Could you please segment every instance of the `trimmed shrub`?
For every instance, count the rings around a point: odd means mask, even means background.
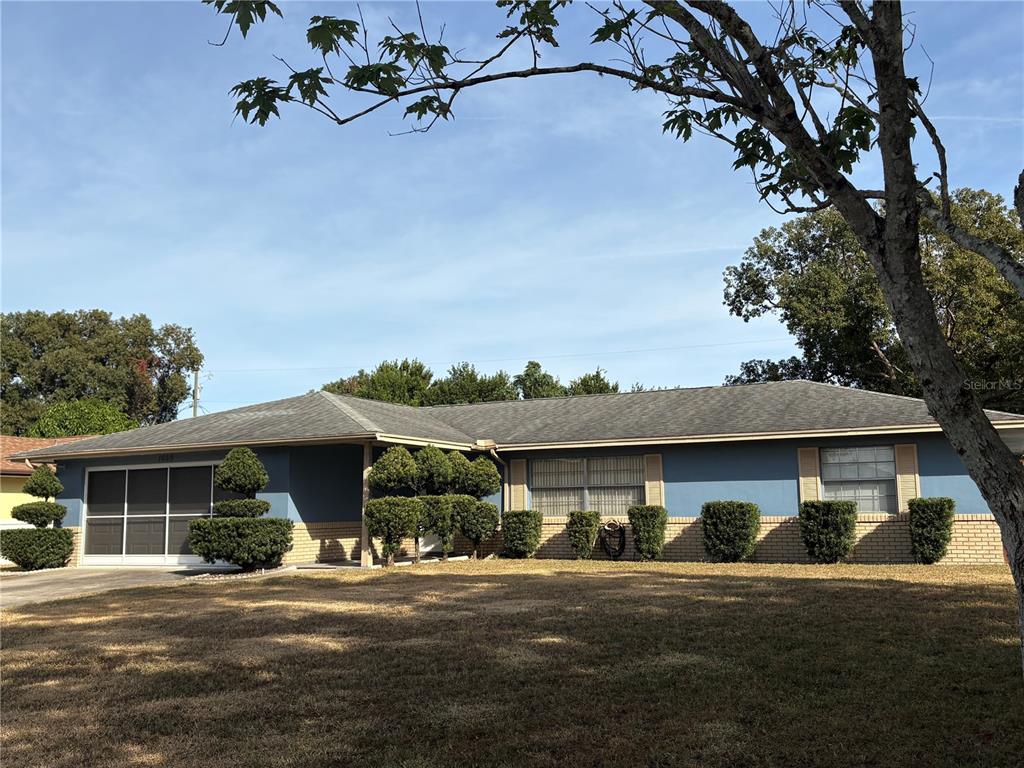
[[[189,524],[188,542],[192,552],[210,563],[222,560],[240,567],[244,571],[278,567],[285,553],[291,549],[293,524],[290,520],[278,518],[215,517],[192,520]]]
[[[627,512],[628,519],[632,530],[636,557],[641,560],[654,560],[660,556],[664,547],[667,522],[667,511],[663,506],[653,505],[637,505],[629,508]]]
[[[498,469],[491,460],[483,456],[479,456],[471,462],[466,485],[466,493],[480,499],[497,494],[501,487],[501,478]]]
[[[370,535],[381,540],[381,553],[389,566],[394,564],[394,556],[399,550],[404,539],[415,535],[419,522],[423,515],[423,505],[419,498],[400,496],[389,496],[367,501],[364,518]]]
[[[377,496],[409,496],[414,495],[418,482],[418,466],[414,458],[404,446],[393,446],[385,451],[373,464],[368,475],[367,482]]]
[[[855,533],[857,516],[856,503],[852,501],[826,500],[802,501],[799,512],[799,522],[801,537],[810,558],[816,563],[836,563],[849,554],[855,542]]]
[[[262,499],[246,498],[230,499],[215,501],[213,505],[213,515],[219,517],[254,518],[260,517],[269,512],[271,506],[270,502]]]
[[[214,484],[223,490],[240,494],[247,498],[255,498],[256,493],[264,488],[269,481],[269,477],[263,464],[252,450],[246,447],[239,447],[231,450],[221,464],[217,466],[214,472]]]
[[[470,495],[467,491],[471,488],[470,483],[470,476],[473,470],[471,461],[464,455],[457,451],[450,451],[446,457],[449,463],[451,472],[451,480],[447,492],[448,494]]]
[[[472,558],[477,559],[479,546],[482,542],[493,537],[497,530],[499,523],[499,515],[497,506],[491,503],[474,499],[471,505],[459,500],[472,497],[457,496],[452,499],[455,505],[459,530],[473,545]]]
[[[701,521],[704,549],[713,560],[721,562],[738,562],[751,556],[755,548],[757,535],[760,528],[760,511],[757,505],[752,502],[724,500],[707,502],[702,505]]]
[[[26,570],[33,570],[64,567],[70,559],[73,548],[73,534],[71,530],[59,528],[42,528],[38,529],[11,529],[0,531],[0,555]]]
[[[591,559],[600,528],[600,514],[594,510],[577,510],[569,513],[567,524],[567,534],[571,548],[577,559]]]
[[[429,495],[444,494],[449,488],[452,481],[452,466],[445,452],[433,445],[427,445],[416,452],[414,459],[417,467],[416,489],[421,493]]]
[[[517,510],[505,512],[501,517],[501,526],[505,552],[513,557],[522,558],[532,556],[539,546],[542,528],[543,518],[541,512],[536,510]]]
[[[51,523],[56,524],[63,520],[67,512],[66,506],[54,502],[44,501],[36,501],[15,506],[12,510],[12,518],[27,523],[37,528],[47,528]]]
[[[945,556],[951,539],[955,512],[955,500],[945,497],[911,498],[908,503],[909,511],[909,527],[912,552],[916,562],[933,565]]]
[[[64,490],[64,486],[54,474],[48,465],[42,464],[35,469],[23,486],[22,491],[25,493],[41,499],[45,501],[54,498]]]
[[[422,518],[425,530],[438,536],[441,544],[442,559],[447,560],[449,553],[453,550],[455,537],[457,529],[452,500],[452,495],[436,495],[434,496],[420,496],[419,500],[423,506],[423,514]]]

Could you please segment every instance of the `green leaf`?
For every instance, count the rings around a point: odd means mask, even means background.
[[[259,77],[239,83],[230,90],[231,95],[238,97],[235,107],[235,113],[251,124],[265,125],[271,115],[280,116],[277,106],[277,102],[293,101],[291,97],[285,88],[280,87],[276,82],[265,77]]]
[[[290,78],[285,92],[290,95],[293,89],[297,90],[302,101],[308,104],[314,104],[321,95],[326,97],[327,93],[323,86],[327,84],[333,84],[334,80],[322,76],[324,68],[320,67],[293,73]]]
[[[307,41],[314,50],[319,51],[324,57],[330,53],[340,55],[342,42],[349,45],[354,44],[359,28],[359,23],[353,20],[341,19],[329,16],[313,16],[310,20],[310,25],[306,32]]]
[[[272,0],[202,0],[203,4],[212,5],[218,13],[232,16],[235,23],[239,28],[244,39],[247,35],[248,31],[254,23],[264,21],[268,10],[283,18],[281,10]]]

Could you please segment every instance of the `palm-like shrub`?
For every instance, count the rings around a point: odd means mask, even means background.
[[[760,525],[760,511],[756,504],[743,501],[710,501],[702,505],[701,522],[704,547],[711,559],[721,562],[737,562],[748,558],[753,554]]]

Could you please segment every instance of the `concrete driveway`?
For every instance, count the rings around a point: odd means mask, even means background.
[[[201,571],[194,569],[187,570],[180,567],[115,568],[75,567],[34,572],[20,572],[0,573],[0,608],[5,609],[27,604],[102,592],[110,590],[152,585],[177,581]]]

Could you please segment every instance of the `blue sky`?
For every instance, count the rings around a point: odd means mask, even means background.
[[[229,86],[254,74],[282,75],[274,53],[303,68],[315,64],[303,41],[310,14],[352,15],[352,6],[341,3],[286,3],[284,16],[219,49],[206,43],[223,35],[226,20],[196,2],[3,2],[2,7],[2,310],[99,308],[192,326],[207,360],[203,404],[210,411],[296,394],[386,358],[418,356],[440,373],[453,361],[470,360],[483,370],[517,370],[534,358],[566,380],[600,365],[624,385],[717,385],[746,358],[787,356],[793,349],[784,328],[770,318],[745,324],[722,307],[722,269],[737,262],[758,230],[782,221],[758,200],[746,175],[733,173],[727,147],[701,137],[685,145],[660,133],[661,100],[632,94],[621,83],[586,75],[507,83],[465,93],[455,121],[425,135],[389,136],[404,127],[398,110],[387,110],[342,129],[298,107],[263,129],[232,120]],[[1024,4],[947,2],[911,5],[919,42],[936,63],[928,107],[948,146],[953,183],[1009,194],[1021,166],[1024,119]],[[485,3],[425,4],[428,25],[446,22],[449,44],[489,51],[504,14]],[[563,14],[562,47],[544,58],[546,64],[608,59],[615,52],[586,45],[594,14],[582,5]],[[363,5],[370,27],[381,31],[388,15],[410,23],[412,4]],[[910,65],[927,80],[928,62],[916,48]],[[869,161],[858,174],[867,185],[877,180],[877,166]]]

